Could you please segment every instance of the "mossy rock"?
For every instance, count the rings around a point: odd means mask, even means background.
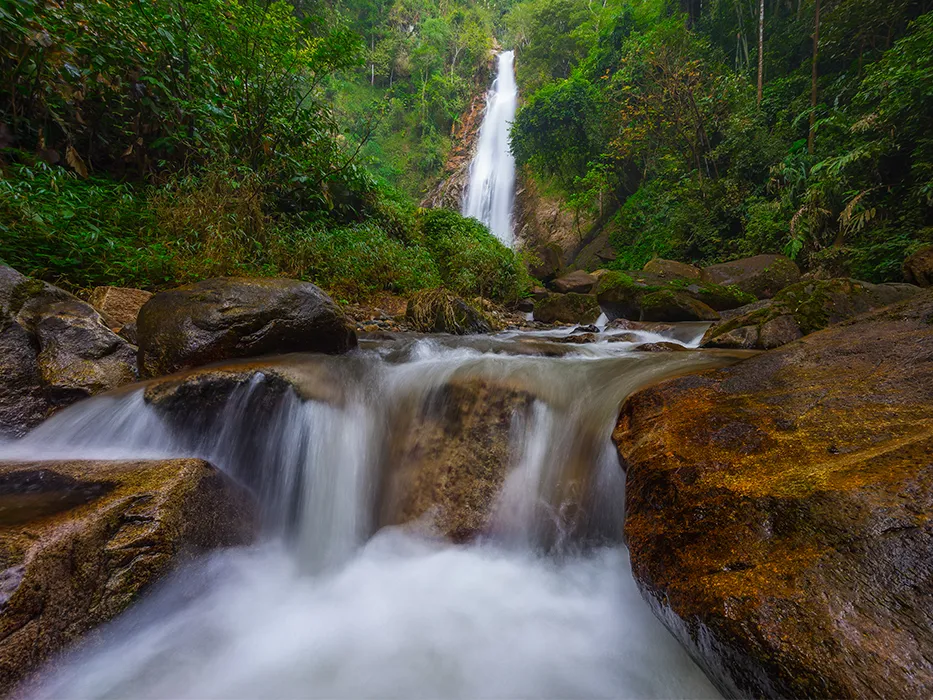
[[[408,302],[405,319],[409,327],[415,331],[427,333],[447,333],[457,335],[479,334],[493,332],[493,322],[481,311],[470,304],[460,297],[443,289],[433,289],[415,293]]]
[[[596,297],[611,317],[650,321],[677,321],[718,320],[718,314],[710,313],[710,309],[715,312],[737,308],[755,301],[754,297],[737,288],[685,277],[666,277],[650,271],[634,272],[624,272],[612,271],[601,276],[595,288]],[[687,301],[685,297],[695,300],[699,305]],[[658,311],[663,307],[667,307],[667,312]]]
[[[535,302],[534,311],[534,320],[546,323],[589,324],[596,322],[602,312],[596,296],[573,293],[565,294],[551,294]]]
[[[819,331],[839,322],[910,297],[921,291],[917,286],[902,284],[885,284],[877,285],[846,278],[827,280],[802,281],[784,289],[766,305],[728,319],[710,328],[704,336],[702,345],[706,347],[772,349],[804,335]]]
[[[719,314],[714,310],[702,302],[681,291],[666,289],[660,291],[643,294],[639,297],[639,303],[641,307],[640,320],[644,321],[665,322],[694,321],[714,321],[719,319]]]
[[[699,280],[702,274],[702,270],[695,266],[686,263],[658,258],[654,258],[643,266],[643,271],[667,278],[674,279],[678,278]]]
[[[801,280],[801,274],[799,268],[793,261],[782,255],[759,255],[714,265],[703,269],[702,280],[725,286],[734,286],[758,299],[772,298],[783,289]]]

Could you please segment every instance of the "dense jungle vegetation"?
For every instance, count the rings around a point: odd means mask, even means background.
[[[452,123],[483,76],[493,35],[490,10],[461,3],[445,8],[362,1],[337,4],[300,0],[116,0],[103,1],[3,0],[0,6],[0,259],[22,271],[74,287],[115,284],[157,288],[216,275],[280,274],[308,279],[349,300],[385,289],[401,293],[442,284],[459,293],[509,301],[528,287],[528,277],[518,258],[477,223],[450,212],[418,210],[411,186],[437,172]]]
[[[933,237],[933,14],[930,2],[863,0],[699,0],[592,3],[585,0],[527,0],[514,6],[506,19],[511,41],[519,48],[518,78],[526,99],[513,128],[513,151],[526,172],[583,214],[607,216],[619,269],[639,267],[654,255],[707,264],[754,253],[783,251],[807,267],[874,281],[900,280],[903,257]]]
[[[110,0],[104,1],[0,0],[0,259],[24,272],[77,288],[117,283],[155,289],[216,275],[277,274],[308,278],[345,299],[445,285],[460,293],[509,301],[525,293],[530,281],[520,260],[478,224],[451,212],[420,210],[417,203],[442,174],[459,118],[488,83],[493,49],[514,46],[523,104],[514,124],[512,148],[524,174],[581,215],[607,220],[619,268],[638,267],[654,255],[704,263],[781,249],[807,267],[878,281],[899,279],[903,257],[933,237],[933,19],[929,3],[904,0],[489,0]]]

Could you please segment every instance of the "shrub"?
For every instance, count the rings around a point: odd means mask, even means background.
[[[531,280],[518,255],[505,246],[478,221],[466,218],[453,211],[441,209],[422,210],[419,216],[420,233],[436,264],[444,285],[452,291],[467,297],[482,296],[505,302],[517,300],[531,287]]]

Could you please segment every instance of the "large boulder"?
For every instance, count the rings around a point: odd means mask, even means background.
[[[546,323],[589,324],[597,321],[602,312],[598,301],[594,296],[570,292],[566,294],[549,294],[545,297],[536,301],[534,306],[533,315],[534,320]]]
[[[639,299],[640,309],[640,320],[655,322],[705,321],[714,321],[720,318],[719,314],[711,307],[684,292],[667,289],[659,291],[641,295]]]
[[[65,291],[44,282],[26,277],[7,267],[0,266],[0,400],[0,436],[14,437],[22,435],[56,410],[83,398],[136,380],[136,358],[134,348],[110,330],[96,310]]]
[[[907,282],[922,287],[928,287],[933,286],[933,245],[928,245],[921,248],[905,260],[903,267],[904,276]]]
[[[754,297],[736,288],[683,277],[666,277],[650,272],[623,272],[613,271],[601,276],[596,286],[595,293],[600,304],[611,319],[622,318],[638,321],[676,321],[717,320],[719,316],[717,312],[742,306],[755,301]]]
[[[550,283],[549,286],[553,291],[560,293],[565,293],[572,292],[582,294],[588,294],[595,286],[597,282],[597,278],[590,274],[582,270],[578,270],[560,277]]]
[[[78,639],[83,633],[121,613],[154,581],[185,559],[205,549],[248,543],[256,531],[256,512],[248,492],[205,462],[193,459],[136,462],[62,462],[0,463],[0,594],[0,693],[9,692],[14,684],[49,657]]]
[[[793,261],[782,255],[760,255],[703,268],[702,280],[725,286],[733,285],[745,292],[759,299],[770,298],[786,287],[800,281],[801,275],[799,268]]]
[[[99,311],[114,332],[118,332],[127,325],[135,324],[140,310],[154,294],[140,289],[106,286],[92,289],[89,301],[92,306]]]
[[[646,598],[728,697],[914,698],[930,696],[933,686],[933,354],[933,290],[726,368],[671,380],[632,395],[624,404],[614,438],[627,473],[625,531],[635,578]]]
[[[418,394],[394,409],[387,452],[383,459],[389,470],[384,472],[379,519],[381,526],[401,525],[428,519],[436,532],[455,541],[466,541],[485,531],[490,524],[496,497],[502,489],[510,456],[512,424],[514,418],[528,413],[535,397],[522,386],[470,378],[453,380],[434,391],[425,399]]]
[[[406,313],[406,322],[412,330],[428,333],[447,333],[457,335],[479,334],[492,332],[493,325],[490,319],[481,311],[465,301],[460,297],[442,289],[434,289],[415,293],[408,302]]]
[[[695,266],[680,262],[658,258],[654,258],[643,266],[643,272],[651,273],[663,278],[674,279],[679,278],[700,280],[702,275],[702,270]]]
[[[139,346],[139,368],[142,375],[152,377],[227,359],[303,351],[334,354],[344,352],[356,346],[356,335],[350,323],[331,298],[313,284],[296,280],[276,278],[216,278],[155,294],[140,310],[136,330]]]
[[[704,347],[755,349],[771,349],[854,316],[906,299],[920,292],[920,288],[906,284],[873,284],[845,278],[823,281],[802,281],[783,290],[771,300],[751,305],[738,314],[730,317],[709,328],[701,342]]]

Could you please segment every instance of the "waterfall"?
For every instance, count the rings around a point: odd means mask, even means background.
[[[510,149],[509,134],[516,110],[518,94],[514,73],[514,51],[505,51],[498,55],[496,77],[488,93],[485,113],[480,129],[476,153],[470,167],[470,175],[462,210],[465,216],[476,218],[489,227],[490,231],[506,245],[511,247],[513,243],[512,214],[515,185],[515,161]]]
[[[64,410],[21,440],[0,445],[0,460],[200,456],[250,487],[262,506],[265,534],[256,545],[211,554],[182,569],[84,645],[51,664],[39,684],[25,695],[37,698],[468,697],[718,697],[714,688],[643,602],[632,578],[620,531],[625,482],[610,437],[622,399],[637,388],[670,375],[724,363],[720,356],[699,351],[663,354],[633,353],[629,341],[572,347],[561,357],[527,355],[528,334],[504,334],[490,338],[405,338],[372,342],[346,357],[299,355],[290,360],[300,366],[324,366],[341,384],[339,401],[304,400],[292,392],[270,393],[261,370],[230,393],[222,410],[168,417],[146,402],[143,386],[89,399]],[[405,527],[376,528],[382,471],[391,468],[393,429],[419,430],[433,409],[445,415],[443,387],[465,379],[527,387],[535,399],[506,426],[510,455],[488,533],[470,545],[452,545]],[[683,327],[664,338],[695,348],[703,327]],[[591,484],[589,498],[573,513],[565,505],[583,478]],[[579,536],[585,531],[595,544],[584,545]]]

